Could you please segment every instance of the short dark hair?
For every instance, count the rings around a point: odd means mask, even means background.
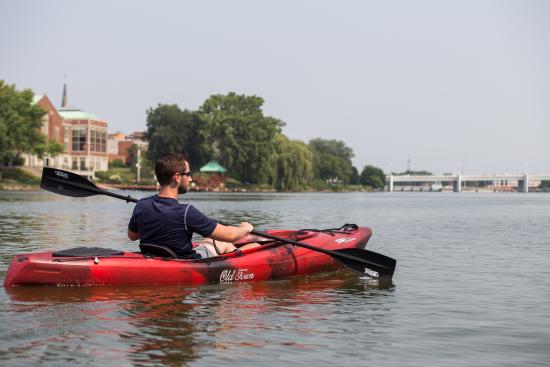
[[[170,184],[172,176],[176,173],[185,171],[185,163],[188,161],[185,155],[176,153],[166,153],[161,156],[157,161],[155,167],[155,174],[160,185],[164,186]]]

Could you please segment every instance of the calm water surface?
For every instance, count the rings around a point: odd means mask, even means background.
[[[292,364],[298,366],[364,366],[368,365],[397,366],[548,366],[550,353],[550,194],[437,193],[259,194],[192,193],[184,197],[208,215],[230,222],[251,221],[257,229],[280,228],[331,228],[349,222],[373,228],[374,234],[368,248],[396,258],[398,265],[392,286],[381,288],[345,270],[279,281],[201,286],[42,288],[0,288],[0,366],[50,365],[237,365],[246,366]],[[133,205],[107,197],[72,199],[44,192],[26,193],[0,192],[0,278],[4,277],[10,259],[17,253],[82,246],[97,246],[137,250],[124,236]],[[137,197],[149,194],[135,191]]]

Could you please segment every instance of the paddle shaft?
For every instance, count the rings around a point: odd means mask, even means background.
[[[266,233],[260,232],[254,230],[250,233],[257,235],[262,236],[278,241],[284,242],[300,247],[319,252],[323,253],[339,260],[343,260],[345,259],[349,260],[358,261],[370,266],[376,266],[381,267],[387,270],[390,270],[390,268],[383,265],[374,263],[364,259],[354,256],[341,253],[331,250],[321,248],[309,245],[304,243],[275,236]],[[365,274],[362,271],[361,274]]]
[[[259,236],[271,239],[304,248],[314,251],[320,252],[335,258],[340,259],[344,259],[362,262],[366,265],[375,266],[381,267],[385,269],[390,270],[390,268],[386,266],[379,264],[371,262],[367,260],[350,255],[341,253],[334,251],[313,246],[304,243],[289,239],[254,230],[249,233]],[[219,221],[217,222],[228,227],[232,225]]]

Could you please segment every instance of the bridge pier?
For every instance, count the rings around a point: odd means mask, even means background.
[[[459,172],[456,177],[456,181],[454,183],[454,192],[461,192],[462,190],[461,175]]]
[[[520,192],[527,193],[529,184],[528,181],[528,175],[524,173],[523,180],[518,180],[518,192]]]
[[[388,186],[388,190],[389,192],[393,192],[394,190],[393,175],[391,174],[389,175]]]

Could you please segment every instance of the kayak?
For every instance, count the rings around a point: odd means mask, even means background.
[[[66,250],[21,254],[15,256],[9,266],[3,286],[82,286],[115,285],[190,284],[221,283],[259,281],[278,279],[292,276],[313,274],[317,272],[337,270],[342,267],[341,263],[325,253],[302,246],[297,246],[289,242],[296,241],[314,248],[332,251],[351,251],[346,249],[364,249],[372,234],[371,228],[352,225],[330,230],[268,230],[266,234],[278,238],[291,240],[286,242],[274,240],[257,247],[203,259],[177,259],[161,253],[125,252],[111,249],[78,247]]]

